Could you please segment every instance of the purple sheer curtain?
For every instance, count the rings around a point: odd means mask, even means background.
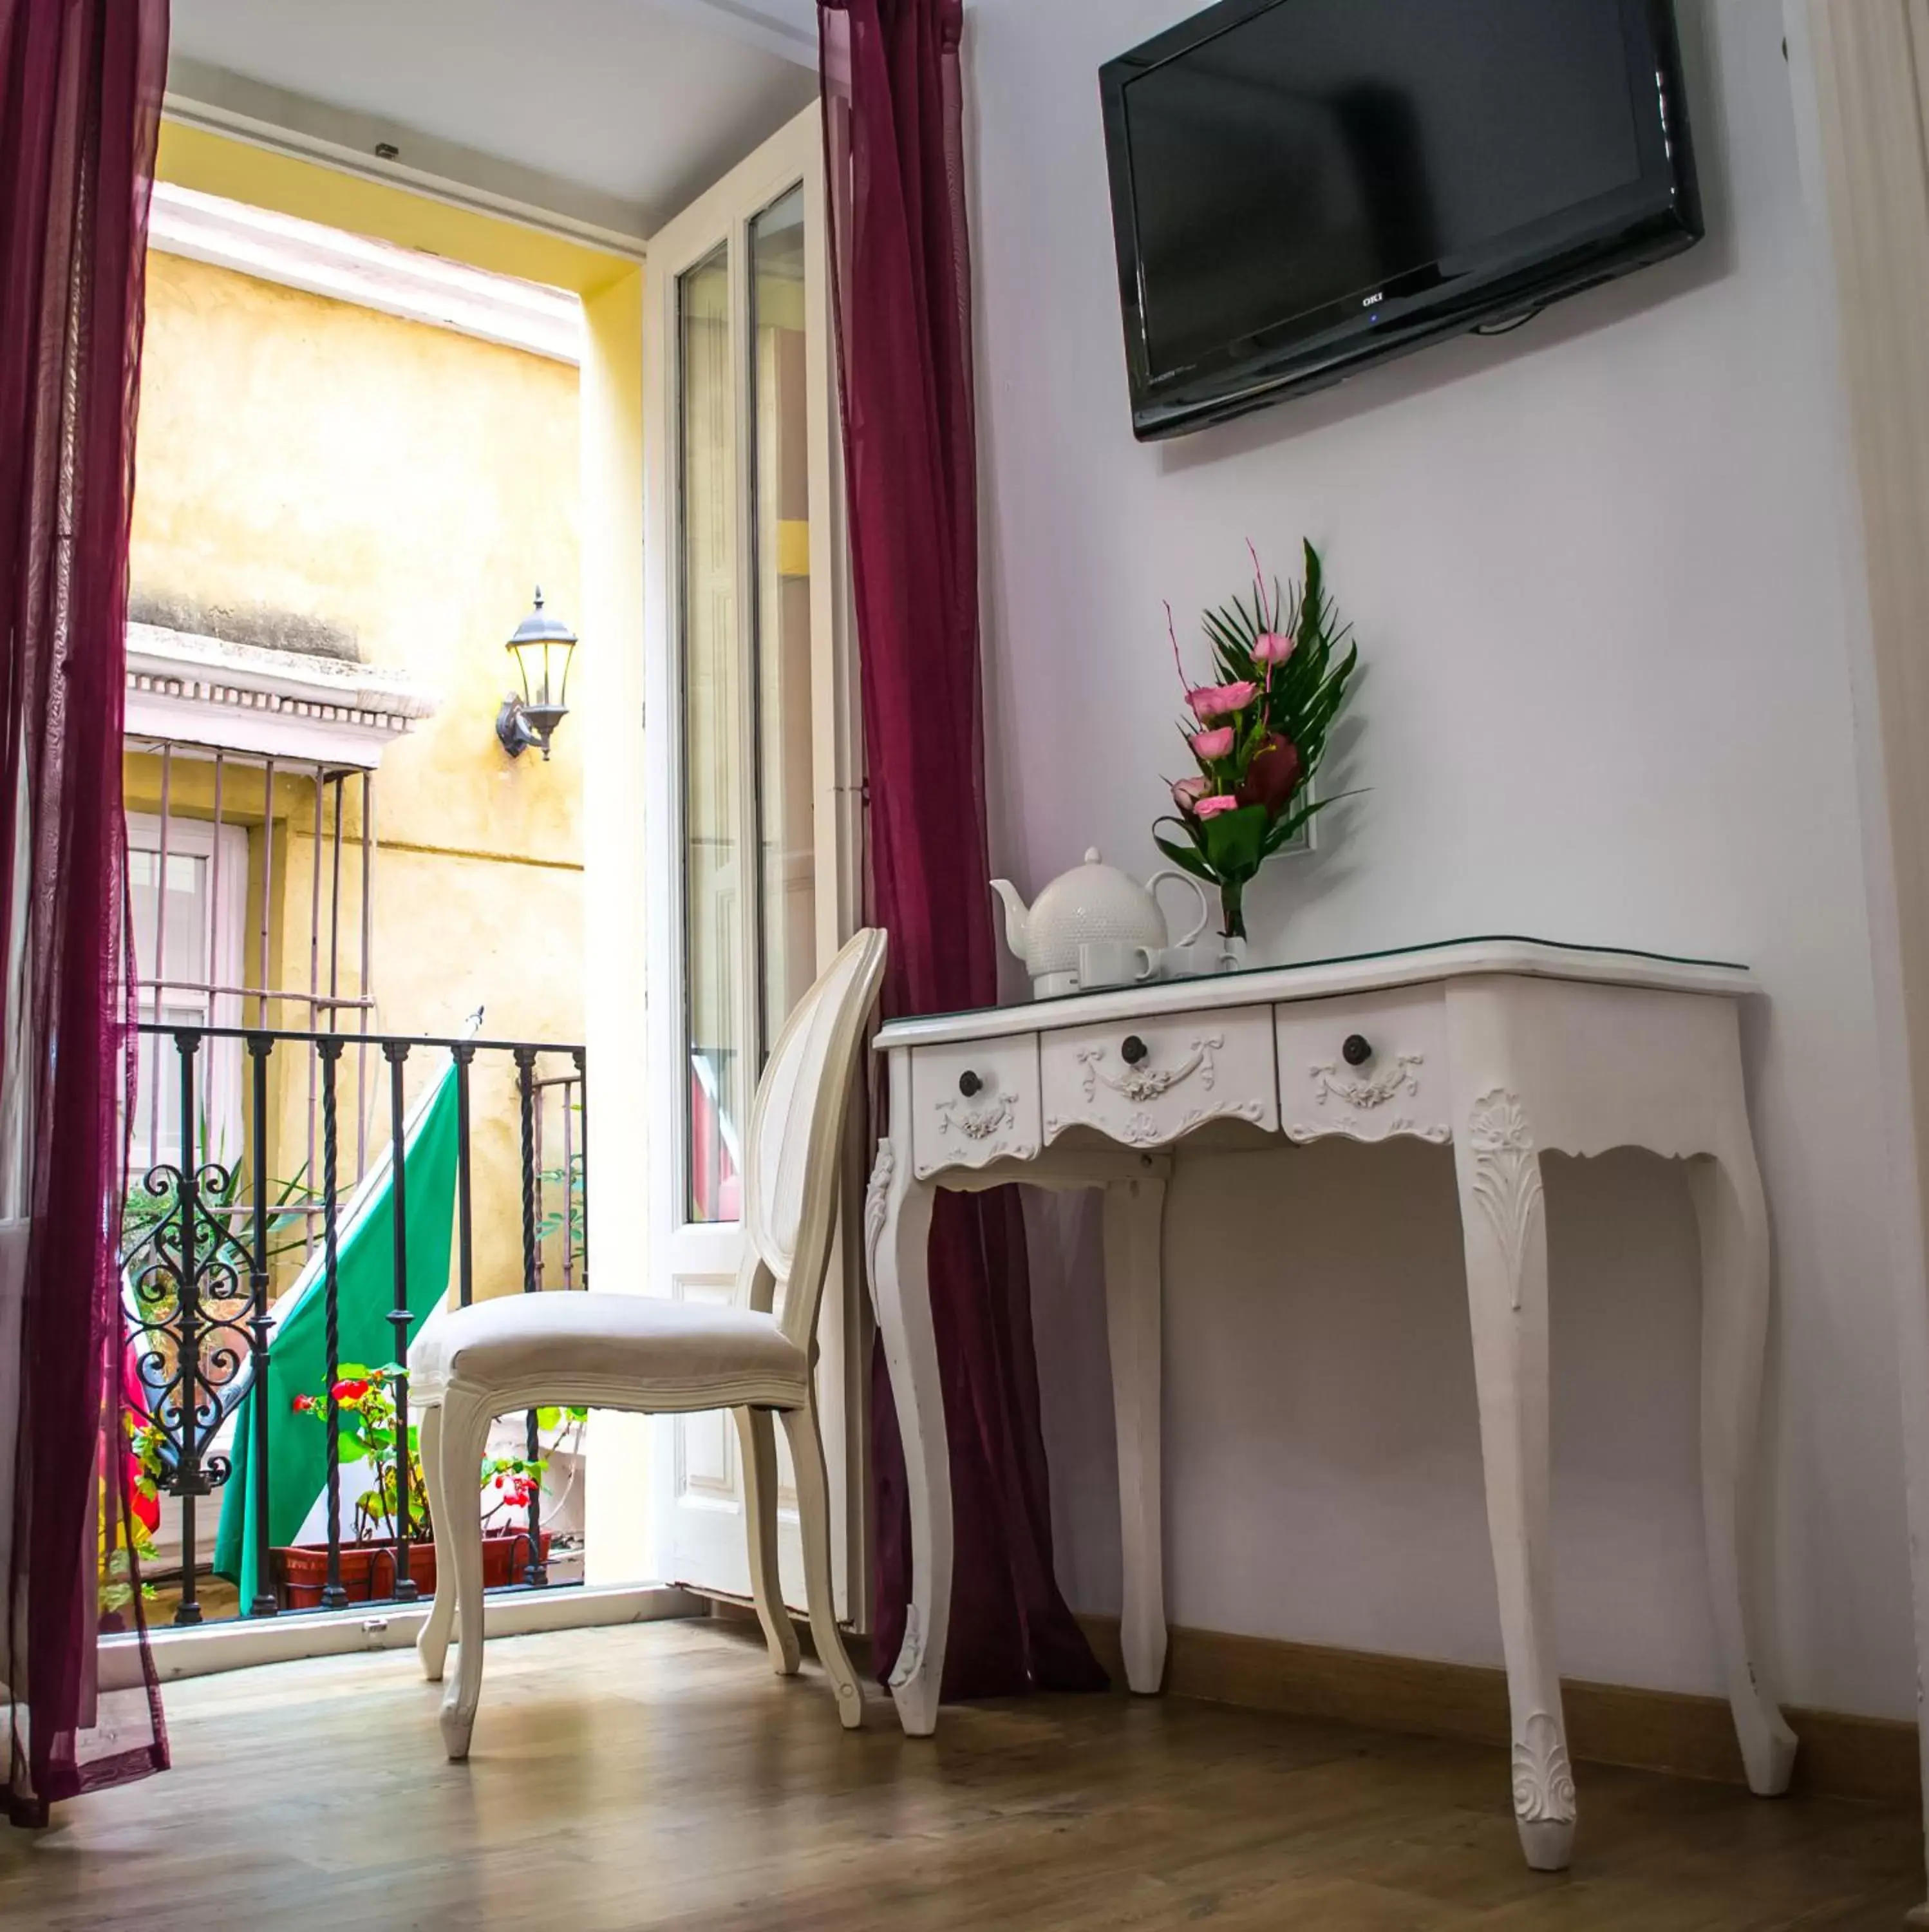
[[[998,996],[983,784],[975,434],[959,68],[961,0],[820,0],[825,135],[849,526],[870,796],[869,854],[874,916],[891,937],[885,1006],[894,1016],[991,1004]],[[1103,1687],[1107,1681],[1056,1587],[1032,1338],[1024,1228],[1015,1191],[939,1196],[931,1235],[930,1287],[945,1382],[957,1556],[943,1694],[957,1697]],[[903,1637],[909,1573],[909,1526],[894,1407],[880,1349],[873,1358],[876,1662],[887,1678]]]
[[[165,1766],[166,1748],[144,1630],[133,1689],[110,1690],[97,1681],[98,1552],[125,1536],[129,1502],[120,1409],[121,1340],[115,1254],[132,1066],[121,767],[127,561],[147,218],[166,57],[166,0],[0,0],[0,1154],[16,1305],[0,1336],[13,1352],[0,1368],[0,1448],[10,1444],[4,1637],[0,1646],[8,1744],[4,1796],[15,1823],[44,1823],[49,1804]]]

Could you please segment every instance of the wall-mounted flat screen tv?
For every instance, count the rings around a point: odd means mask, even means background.
[[[1143,439],[1175,434],[1339,379],[1362,364],[1455,333],[1510,323],[1555,299],[1688,248],[1703,232],[1670,0],[1224,0],[1104,67],[1101,85],[1135,433]]]

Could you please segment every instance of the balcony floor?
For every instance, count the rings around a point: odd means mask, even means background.
[[[713,1623],[681,1622],[494,1642],[472,1762],[442,1760],[430,1688],[406,1652],[281,1665],[173,1685],[166,1694],[177,1769],[143,1784],[80,1801],[45,1835],[0,1832],[0,1922],[12,1932],[202,1932],[215,1927],[369,1932],[486,1927],[510,1932],[627,1932],[644,1926],[833,1932],[993,1925],[1003,1932],[1181,1927],[1503,1932],[1892,1932],[1923,1894],[1921,1834],[1913,1815],[1812,1798],[1765,1804],[1729,1788],[1583,1766],[1577,1864],[1562,1879],[1527,1873],[1515,1848],[1505,1754],[1179,1702],[1065,1698],[948,1709],[936,1742],[905,1740],[879,1694],[862,1734],[844,1735],[814,1666],[796,1683],[774,1679],[754,1636]]]

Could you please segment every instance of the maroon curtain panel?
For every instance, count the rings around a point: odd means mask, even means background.
[[[0,0],[0,633],[5,649],[0,696],[0,1186],[25,1252],[0,1390],[13,1393],[10,1530],[5,1553],[13,1580],[1,1653],[8,1731],[4,1798],[14,1822],[43,1824],[49,1804],[165,1766],[166,1747],[144,1631],[132,1690],[106,1689],[97,1680],[97,1550],[121,1538],[129,1517],[119,1405],[122,1346],[116,1253],[132,1064],[121,763],[128,544],[148,209],[166,66],[166,0]]]
[[[870,800],[867,838],[873,915],[890,936],[885,1009],[897,1016],[993,1004],[998,992],[984,804],[969,254],[963,192],[959,51],[962,0],[819,0],[825,134],[849,524]],[[931,1233],[930,1286],[944,1384],[955,1532],[954,1585],[942,1693],[954,1698],[1104,1687],[1107,1680],[1057,1588],[1032,1340],[1026,1240],[1017,1194],[1008,1189],[985,1195],[940,1194]],[[876,1658],[887,1678],[904,1634],[910,1538],[896,1414],[880,1347],[873,1358]]]

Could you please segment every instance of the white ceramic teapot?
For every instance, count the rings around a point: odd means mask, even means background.
[[[1008,880],[990,882],[1004,904],[1008,944],[1031,976],[1035,998],[1077,992],[1079,947],[1087,942],[1115,941],[1158,954],[1173,943],[1155,893],[1164,880],[1176,879],[1194,890],[1200,901],[1199,920],[1177,944],[1187,946],[1203,932],[1212,914],[1209,901],[1198,881],[1170,868],[1155,874],[1143,886],[1122,870],[1104,863],[1098,850],[1090,848],[1081,866],[1057,878],[1041,890],[1029,909]]]

